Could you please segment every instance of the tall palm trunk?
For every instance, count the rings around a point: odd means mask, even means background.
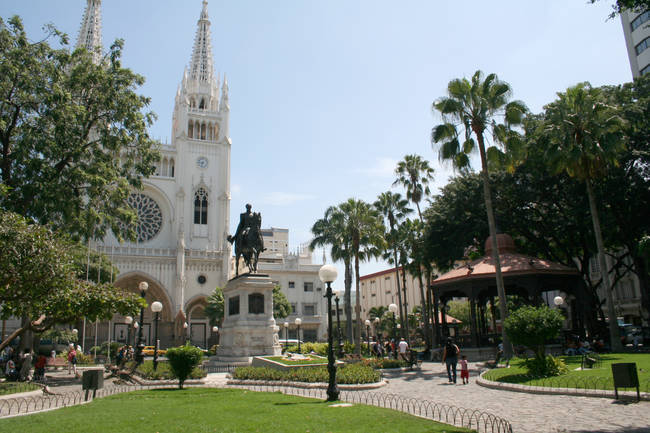
[[[586,184],[592,222],[596,239],[597,250],[602,280],[606,296],[607,305],[607,309],[609,320],[608,324],[610,337],[610,343],[612,351],[617,352],[621,352],[623,348],[620,338],[618,323],[613,300],[612,287],[607,266],[598,212],[592,185],[590,180],[586,178]]]
[[[402,266],[403,290],[403,294],[404,314],[401,319],[401,323],[402,331],[406,337],[407,343],[409,340],[408,311],[407,291],[406,270],[406,266]]]
[[[400,321],[403,316],[403,304],[401,292],[400,276],[399,269],[399,264],[398,259],[397,248],[398,247],[394,246],[394,252],[395,268],[396,280],[398,300],[399,311]]]
[[[356,290],[356,298],[355,313],[356,323],[355,346],[355,353],[360,356],[361,352],[361,321],[360,288],[359,265],[359,255],[358,252],[355,256],[355,268]]]
[[[500,261],[496,229],[496,225],[492,203],[486,154],[485,150],[483,132],[479,130],[474,130],[477,137],[481,159],[482,169],[481,173],[483,180],[484,197],[488,219],[489,232],[492,244],[492,253],[495,266],[496,279],[502,330],[502,339],[504,351],[504,356],[509,359],[512,355],[512,348],[508,340],[505,330],[504,322],[507,317],[507,302]]]
[[[425,344],[428,350],[430,346],[429,331],[430,326],[429,323],[428,314],[423,281],[421,267],[418,276],[418,280],[421,298],[421,303],[422,325],[422,329],[425,339]]]
[[[346,321],[346,340],[349,342],[353,341],[352,334],[353,334],[352,325],[352,313],[351,298],[352,276],[352,269],[351,265],[350,258],[344,259],[345,268],[344,283],[345,287],[344,296],[344,305]]]

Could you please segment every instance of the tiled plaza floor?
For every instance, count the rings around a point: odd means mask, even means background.
[[[650,433],[650,402],[630,403],[626,404],[603,398],[580,397],[556,395],[537,395],[490,389],[476,385],[476,372],[471,372],[470,383],[462,386],[459,376],[457,385],[449,384],[444,366],[439,363],[424,363],[421,370],[393,372],[385,373],[390,383],[379,391],[398,394],[410,397],[434,401],[456,406],[490,412],[511,422],[515,433],[555,433],[559,432],[592,433]]]

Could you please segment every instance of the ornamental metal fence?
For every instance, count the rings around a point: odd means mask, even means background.
[[[562,376],[540,377],[525,375],[516,375],[517,381],[500,381],[490,378],[490,374],[486,374],[483,379],[500,384],[516,384],[533,389],[536,388],[547,388],[569,394],[579,394],[588,391],[590,395],[606,397],[610,397],[614,389],[614,384],[613,377],[580,377]],[[639,386],[640,392],[650,393],[650,379],[639,380]]]
[[[211,365],[207,366],[203,365],[199,367],[206,373],[231,373],[238,367],[234,365],[217,365],[219,366]]]
[[[474,429],[480,433],[512,433],[512,427],[509,421],[488,412],[464,408],[431,401],[405,397],[401,395],[366,391],[340,391],[339,399],[345,402],[357,404],[362,404],[400,411],[424,418],[460,427]],[[230,385],[230,387],[239,388],[261,392],[281,392],[285,394],[311,398],[327,399],[326,390],[322,388],[299,388],[281,384],[269,385],[255,384],[257,385]]]

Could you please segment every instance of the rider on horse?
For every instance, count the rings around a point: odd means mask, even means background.
[[[261,224],[261,214],[251,212],[252,205],[246,203],[246,212],[240,215],[240,222],[234,235],[226,237],[230,243],[235,243],[236,261],[236,276],[238,273],[239,257],[243,255],[245,262],[248,267],[250,272],[257,272],[257,261],[260,253],[265,250],[262,237],[260,232]]]

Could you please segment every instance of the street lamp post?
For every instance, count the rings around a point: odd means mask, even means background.
[[[389,310],[393,315],[393,340],[395,341],[397,334],[396,313],[398,308],[396,304],[392,303],[389,306]],[[397,359],[397,354],[395,349],[393,354],[395,359]]]
[[[300,318],[296,318],[295,321],[295,325],[297,326],[297,330],[298,348],[298,352],[301,353],[301,347],[300,332],[300,328],[302,320]]]
[[[131,328],[133,321],[133,317],[129,316],[124,317],[124,321],[127,326],[127,338],[126,342],[127,346],[131,346]]]
[[[183,324],[184,332],[184,336],[187,344],[188,338],[188,324],[189,323],[185,322]]]
[[[158,358],[159,343],[158,338],[158,331],[159,315],[163,308],[162,302],[156,301],[151,304],[151,310],[155,313],[154,324],[155,322],[154,335],[155,345],[154,349],[153,366],[153,370],[156,371],[157,370]]]
[[[337,295],[335,298],[336,308],[337,326],[338,348],[338,356],[339,358],[343,357],[343,350],[342,337],[340,321],[339,298]]]
[[[371,323],[369,319],[366,319],[364,323],[365,323],[366,327],[367,335],[367,344],[368,354],[370,357],[370,327]]]
[[[289,323],[285,321],[284,323],[285,335],[285,353],[288,349],[288,333]]]
[[[333,347],[332,307],[332,294],[331,283],[337,278],[337,271],[335,267],[331,265],[323,265],[319,271],[319,277],[321,281],[327,285],[327,288],[325,296],[327,298],[328,308],[328,367],[329,379],[327,391],[327,401],[337,401],[339,396],[339,391],[336,382],[336,368]]]
[[[135,353],[136,352],[131,352],[131,349],[136,350],[132,348],[137,345],[136,344],[136,338],[139,327],[140,326],[138,322],[136,320],[133,325],[134,331],[133,339],[134,339],[133,345],[129,351],[129,357],[130,359],[132,354],[133,356]],[[110,354],[110,349],[109,352]]]
[[[218,339],[218,335],[217,335],[219,330],[218,325],[217,327],[216,325],[212,327],[212,331]],[[218,342],[217,343],[218,345]]]
[[[376,342],[380,347],[381,345],[381,339],[379,326],[380,324],[380,318],[376,317],[373,322],[374,322],[375,334],[376,338]],[[381,355],[381,349],[376,352]]]
[[[143,362],[144,357],[142,352],[144,348],[143,330],[144,318],[144,307],[141,307],[140,316],[140,326],[138,332],[138,341],[136,353],[136,364],[139,365]],[[144,281],[140,282],[138,287],[140,291],[140,295],[142,299],[145,299],[145,295],[148,288],[148,283]]]

